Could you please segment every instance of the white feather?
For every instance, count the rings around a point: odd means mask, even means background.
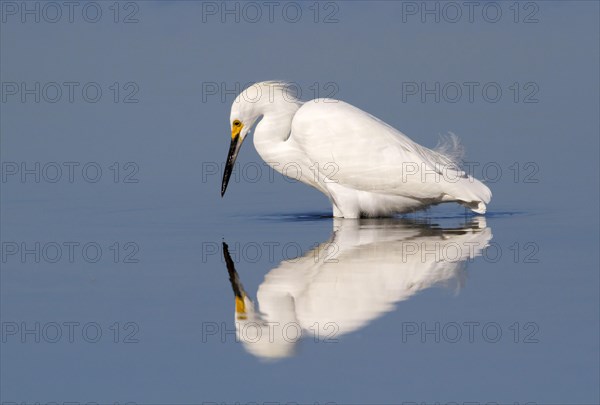
[[[232,106],[231,120],[240,119],[247,128],[243,135],[262,117],[254,132],[254,143],[260,156],[277,171],[287,174],[284,168],[293,165],[300,169],[300,180],[324,193],[332,202],[334,215],[350,218],[365,216],[385,216],[421,209],[443,202],[458,202],[478,213],[484,213],[492,195],[489,188],[463,171],[460,166],[463,150],[456,136],[452,134],[442,139],[435,150],[421,146],[396,129],[373,116],[345,102],[331,99],[318,99],[303,103],[295,97],[288,84],[281,82],[264,82],[253,85],[261,97],[250,102],[240,94]]]

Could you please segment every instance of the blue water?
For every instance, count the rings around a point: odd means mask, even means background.
[[[69,82],[98,83],[104,93],[96,104],[76,93],[74,101],[49,102],[43,97],[10,95],[14,87],[4,87],[0,113],[2,177],[1,189],[0,356],[0,403],[135,403],[139,404],[254,403],[477,403],[598,404],[600,359],[599,200],[598,4],[594,2],[535,2],[520,11],[517,24],[507,2],[500,21],[422,22],[409,3],[380,2],[376,8],[357,1],[321,4],[319,22],[333,11],[339,22],[315,23],[308,4],[302,5],[305,18],[295,24],[276,16],[274,22],[221,21],[199,2],[134,2],[138,9],[120,2],[119,22],[133,11],[138,23],[115,23],[111,3],[99,3],[104,13],[97,24],[83,20],[50,22],[21,21],[4,7],[1,28],[1,81],[28,85]],[[220,198],[220,178],[229,142],[229,108],[234,96],[219,87],[265,79],[296,80],[309,99],[316,86],[324,97],[335,82],[338,96],[380,117],[425,146],[434,146],[438,135],[450,131],[460,135],[477,178],[485,178],[494,195],[484,218],[451,204],[393,219],[333,220],[328,200],[316,191],[267,170],[249,142],[243,147],[225,198]],[[499,83],[505,94],[498,103],[480,98],[454,103],[415,96],[402,101],[402,82],[451,83]],[[512,83],[538,85],[534,103],[514,102]],[[533,11],[537,23],[521,21]],[[122,103],[128,94],[139,102]],[[120,89],[115,103],[114,81]]]

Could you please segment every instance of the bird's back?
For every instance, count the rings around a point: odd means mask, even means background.
[[[440,198],[442,194],[458,200],[489,202],[491,194],[488,188],[480,182],[465,174],[450,157],[417,144],[401,132],[368,113],[343,101],[328,99],[317,99],[306,103],[296,112],[292,123],[291,138],[324,173],[331,182],[358,190],[379,194],[405,196],[424,200]]]

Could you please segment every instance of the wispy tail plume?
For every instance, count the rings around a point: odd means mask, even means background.
[[[455,134],[451,132],[445,135],[441,135],[436,146],[433,150],[445,156],[457,166],[455,167],[461,167],[465,154],[465,148],[461,143],[459,137]]]

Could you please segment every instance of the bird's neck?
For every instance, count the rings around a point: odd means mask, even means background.
[[[288,139],[290,135],[293,117],[299,108],[301,104],[287,102],[272,104],[264,111],[262,120],[257,125],[254,132],[254,145],[261,158],[268,163],[273,162],[284,164],[286,160],[287,149],[289,148]]]

